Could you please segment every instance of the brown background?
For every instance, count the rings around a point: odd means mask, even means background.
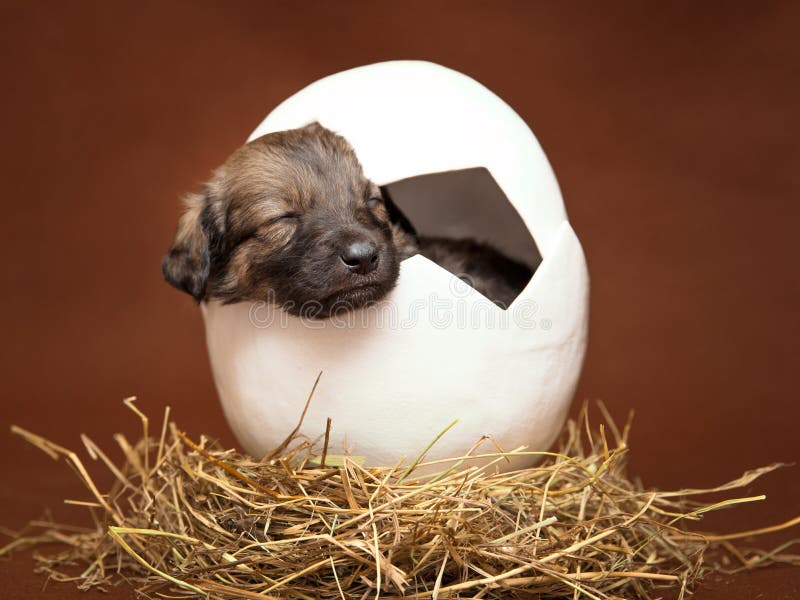
[[[472,75],[503,97],[533,126],[559,177],[573,224],[584,245],[592,274],[591,342],[578,398],[602,398],[619,418],[636,409],[631,470],[655,487],[702,486],[733,478],[743,470],[776,461],[798,461],[800,294],[799,179],[800,11],[796,3],[756,2],[722,7],[633,3],[471,3],[457,2],[316,3],[101,2],[3,3],[0,48],[3,81],[1,343],[2,388],[0,525],[15,528],[52,506],[60,519],[72,516],[59,499],[85,496],[71,472],[4,431],[15,422],[77,449],[81,431],[110,447],[113,431],[135,434],[137,427],[119,400],[134,393],[154,418],[168,403],[186,430],[213,433],[232,444],[210,381],[199,313],[190,300],[162,283],[158,264],[175,228],[179,195],[201,182],[277,103],[317,77],[386,58],[430,59]],[[728,531],[772,524],[800,514],[800,472],[796,466],[765,478],[743,493],[767,493],[768,502],[718,514],[702,525]],[[775,568],[730,578],[715,578],[701,588],[697,598],[800,598],[800,569]],[[25,552],[0,563],[0,597],[37,597],[43,583]],[[65,584],[50,584],[42,598],[89,598]],[[797,530],[763,540],[768,543],[800,536]],[[125,587],[114,596],[132,597]]]

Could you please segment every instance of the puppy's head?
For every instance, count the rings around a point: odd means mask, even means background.
[[[198,300],[217,299],[227,303],[249,300],[262,300],[276,303],[292,314],[324,318],[340,310],[356,309],[382,297],[396,284],[400,259],[414,243],[412,238],[391,221],[390,212],[395,212],[376,185],[366,178],[352,148],[343,138],[316,123],[302,128],[268,134],[239,148],[214,174],[201,194],[191,194],[186,200],[187,208],[179,222],[176,237],[162,264],[166,281]]]

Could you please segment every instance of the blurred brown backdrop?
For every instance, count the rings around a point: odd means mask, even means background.
[[[232,444],[211,384],[198,309],[162,281],[158,263],[175,229],[179,195],[202,181],[278,102],[320,76],[358,65],[395,58],[425,58],[468,73],[498,93],[533,126],[559,177],[573,224],[585,247],[592,277],[591,342],[578,400],[602,398],[620,419],[635,408],[631,470],[652,486],[703,486],[724,481],[760,464],[799,460],[800,282],[799,194],[800,4],[789,2],[705,4],[586,3],[472,2],[434,2],[33,2],[3,3],[0,41],[3,87],[2,305],[0,309],[2,384],[0,525],[15,528],[52,506],[57,517],[71,517],[61,498],[86,496],[70,471],[6,432],[14,422],[76,449],[83,431],[110,448],[113,431],[135,434],[136,425],[119,400],[138,394],[142,408],[156,418],[168,403],[188,431],[215,433]],[[715,515],[701,526],[729,531],[772,524],[800,514],[800,472],[796,466],[770,476],[744,493],[767,493],[768,502]],[[714,578],[702,587],[696,598],[800,598],[799,569],[775,568],[730,578]],[[43,583],[25,552],[0,563],[0,597],[38,597]],[[50,584],[41,598],[92,598],[64,584]],[[761,541],[769,543],[800,536],[796,530]],[[124,587],[114,597],[132,597]]]

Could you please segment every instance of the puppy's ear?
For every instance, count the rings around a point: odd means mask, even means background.
[[[189,294],[198,302],[204,298],[210,267],[210,240],[212,233],[209,229],[213,226],[211,215],[212,206],[208,195],[192,194],[185,198],[186,209],[179,221],[175,238],[171,247],[162,261],[162,271],[166,281],[176,288]]]

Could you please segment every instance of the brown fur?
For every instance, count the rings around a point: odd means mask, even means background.
[[[461,277],[500,305],[510,304],[530,277],[530,271],[487,246],[470,241],[419,237],[402,227],[399,211],[374,183],[367,179],[348,141],[315,122],[303,128],[267,134],[237,149],[215,173],[202,192],[186,197],[186,210],[179,221],[175,239],[162,264],[166,280],[198,300],[217,299],[227,303],[249,300],[265,300],[282,305],[289,313],[326,318],[338,310],[350,310],[382,298],[396,284],[400,260],[419,252]],[[370,272],[357,272],[345,262],[346,249],[353,244],[367,244],[375,250]]]
[[[398,248],[408,244],[406,233],[391,223],[378,187],[366,178],[351,146],[341,137],[314,122],[304,128],[267,134],[236,150],[216,172],[201,194],[191,194],[186,200],[187,210],[180,219],[175,240],[163,262],[164,277],[173,285],[199,300],[214,299],[230,302],[249,300],[269,300],[281,304],[292,313],[326,317],[336,308],[356,308],[385,295],[396,282],[400,259]],[[364,239],[378,248],[378,268],[367,274],[350,273],[340,259],[342,245]]]

